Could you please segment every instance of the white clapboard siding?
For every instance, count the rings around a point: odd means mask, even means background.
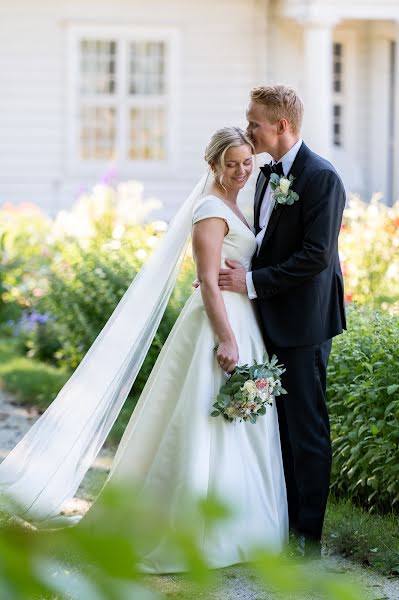
[[[265,38],[264,25],[267,0],[145,0],[85,0],[62,2],[58,0],[14,0],[1,8],[0,25],[0,203],[27,201],[36,202],[51,214],[72,204],[80,187],[95,183],[106,169],[101,165],[96,173],[75,173],[68,167],[67,144],[68,55],[67,50],[68,29],[71,25],[126,26],[152,28],[173,28],[179,37],[178,65],[178,130],[176,134],[176,166],[172,173],[142,172],[133,166],[128,172],[120,173],[122,179],[135,178],[144,182],[146,196],[157,195],[167,207],[167,213],[172,213],[204,169],[203,155],[205,146],[212,132],[219,127],[229,124],[245,125],[245,112],[249,89],[262,79],[263,56],[259,55],[259,41]]]
[[[374,191],[389,191],[389,123],[393,116],[388,114],[389,66],[389,44],[399,38],[394,23],[399,21],[399,0],[229,0],[68,0],[14,0],[1,6],[0,17],[0,202],[34,201],[51,214],[72,204],[79,190],[97,182],[108,168],[104,163],[94,169],[72,165],[68,142],[70,87],[68,83],[71,60],[68,43],[73,28],[84,26],[125,28],[166,29],[175,33],[177,51],[175,116],[173,158],[170,165],[150,168],[133,163],[126,168],[117,165],[117,172],[121,180],[137,179],[143,182],[146,196],[157,196],[165,206],[163,215],[170,216],[204,170],[204,148],[212,132],[225,125],[246,126],[245,113],[249,90],[255,85],[276,82],[292,84],[301,92],[304,88],[304,25],[316,22],[330,23],[333,39],[346,45],[343,147],[332,149],[331,158],[341,174],[348,190],[358,192],[367,199]],[[306,126],[303,133],[306,142]]]
[[[283,16],[284,12],[304,19],[313,16],[315,22],[328,14],[328,9],[337,8],[332,34],[333,41],[341,42],[344,47],[344,92],[343,119],[344,131],[342,148],[332,147],[330,158],[342,177],[348,191],[358,193],[367,201],[374,192],[382,192],[387,200],[391,200],[386,193],[389,188],[388,155],[389,150],[388,129],[393,116],[388,114],[389,68],[389,44],[394,38],[394,20],[399,1],[395,4],[387,2],[387,13],[379,9],[380,20],[339,18],[342,4],[339,0],[314,0],[307,2],[293,0],[280,5],[281,11],[272,11],[268,23],[267,35],[270,60],[268,71],[270,81],[278,81],[295,86],[301,92],[304,88],[304,39],[302,26],[298,20]],[[345,13],[363,3],[356,0],[346,0],[347,8]],[[315,6],[322,7],[325,13],[312,14],[312,10]],[[365,0],[364,9],[370,9],[371,3]],[[306,118],[303,136],[306,142]],[[359,18],[363,12],[359,10]]]

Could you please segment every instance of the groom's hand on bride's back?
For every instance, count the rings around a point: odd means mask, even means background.
[[[247,293],[246,276],[246,270],[240,263],[226,258],[226,264],[229,268],[220,270],[218,283],[221,290],[226,291],[231,291],[241,293]],[[201,285],[197,278],[192,284],[192,287],[197,288]]]
[[[218,284],[219,282],[219,288],[223,291],[230,291],[240,293],[247,293],[246,276],[246,269],[239,263],[230,259],[226,259],[226,264],[229,268],[220,270]]]

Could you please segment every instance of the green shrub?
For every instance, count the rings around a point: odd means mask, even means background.
[[[29,324],[36,317],[37,324],[32,330],[25,334],[24,343],[30,357],[47,360],[70,371],[76,367],[99,333],[137,272],[141,268],[142,262],[149,250],[144,241],[155,234],[151,225],[144,228],[139,227],[136,235],[126,241],[122,247],[113,249],[107,246],[83,248],[76,244],[65,245],[63,253],[53,267],[46,294],[37,304],[38,312],[30,314],[27,320]],[[152,345],[134,385],[131,395],[134,404],[146,382],[155,361],[184,303],[192,290],[191,283],[194,277],[194,268],[189,256],[184,263],[176,285]],[[133,407],[130,401],[119,419],[111,436],[113,441],[118,441]]]
[[[335,339],[328,370],[329,383],[327,393],[331,421],[334,458],[333,462],[332,487],[337,495],[346,495],[371,508],[390,510],[392,506],[398,506],[399,494],[399,318],[386,313],[354,306],[348,311],[349,321],[348,331]]]
[[[164,234],[166,223],[159,221],[144,224],[152,210],[158,206],[154,200],[144,200],[142,185],[136,182],[128,182],[114,187],[107,185],[97,185],[88,194],[83,194],[70,211],[61,211],[53,221],[48,218],[32,205],[6,206],[0,211],[1,256],[0,265],[0,333],[13,339],[20,353],[34,360],[36,368],[44,361],[68,374],[74,370],[100,331],[134,277]],[[118,441],[161,348],[191,290],[191,282],[194,277],[194,268],[189,256],[184,264],[166,312],[128,400],[111,434],[112,443]],[[19,376],[24,395],[30,399],[40,397],[40,406],[47,402],[32,377],[32,394],[28,390],[30,379]],[[7,376],[7,386],[18,387],[17,377]],[[53,391],[47,399],[48,405],[53,398]]]
[[[16,207],[5,204],[0,211],[0,260],[1,282],[0,296],[2,307],[2,312],[7,309],[6,319],[18,318],[22,309],[34,306],[36,299],[45,293],[47,279],[52,258],[53,250],[50,246],[50,240],[52,224],[51,220],[34,205],[26,203]]]

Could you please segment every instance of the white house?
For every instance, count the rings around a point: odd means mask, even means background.
[[[382,191],[388,204],[399,196],[399,0],[67,0],[0,0],[0,202],[34,201],[51,214],[71,204],[81,189],[98,181],[113,168],[119,180],[137,179],[144,183],[145,193],[161,199],[170,215],[204,169],[203,150],[212,131],[226,124],[244,125],[249,90],[255,85],[281,81],[296,86],[305,100],[306,114],[303,137],[314,150],[330,158],[342,175],[348,191],[359,191],[366,199],[375,191]]]

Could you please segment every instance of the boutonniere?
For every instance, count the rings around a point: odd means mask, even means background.
[[[279,204],[291,205],[299,199],[299,195],[291,189],[292,184],[295,178],[292,174],[287,178],[283,176],[280,176],[276,173],[272,173],[270,179],[270,183],[272,192],[272,196],[275,201],[274,208]]]

